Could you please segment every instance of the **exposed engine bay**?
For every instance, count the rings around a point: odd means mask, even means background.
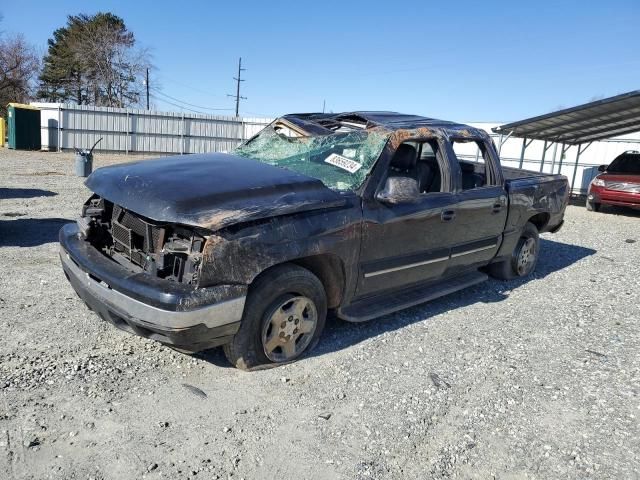
[[[98,250],[116,262],[134,272],[144,271],[155,277],[197,286],[202,258],[202,252],[206,239],[191,228],[186,228],[178,225],[156,222],[129,211],[94,194],[84,205],[78,224],[86,239]]]

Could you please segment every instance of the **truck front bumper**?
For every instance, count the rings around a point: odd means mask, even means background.
[[[228,343],[239,328],[246,297],[246,286],[227,285],[197,289],[185,285],[154,278],[145,273],[132,272],[112,261],[94,248],[81,236],[75,224],[67,224],[59,231],[60,255],[64,273],[76,292],[89,308],[105,320],[126,331],[182,349],[195,352]]]

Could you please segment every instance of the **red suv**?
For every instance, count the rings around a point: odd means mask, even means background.
[[[587,195],[586,208],[590,211],[599,211],[602,204],[630,207],[640,209],[640,151],[627,151],[620,155],[609,165],[601,165],[598,170],[602,173],[595,177],[590,184]]]

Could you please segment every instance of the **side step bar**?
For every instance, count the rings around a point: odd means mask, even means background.
[[[351,322],[362,322],[420,304],[455,292],[482,282],[489,278],[486,274],[479,272],[472,272],[457,277],[435,283],[415,285],[405,289],[359,300],[344,308],[340,308],[337,313],[338,317]]]

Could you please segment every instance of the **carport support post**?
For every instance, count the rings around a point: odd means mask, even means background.
[[[523,139],[521,153],[519,163],[519,169],[522,169],[524,158],[525,152],[527,145],[527,141],[526,137],[524,138]]]
[[[582,144],[578,144],[578,150],[577,150],[575,162],[574,167],[571,184],[570,195],[573,195],[574,186],[580,155],[593,143],[591,142],[588,144],[583,148],[582,149]],[[580,194],[580,191],[577,193]]]
[[[501,156],[501,151],[502,147],[511,136],[513,132],[512,130],[505,138],[502,133],[500,134],[498,146],[498,156]]]
[[[557,153],[557,148],[558,144],[556,143],[554,143],[554,148],[553,152],[551,169],[550,170],[552,174],[555,168],[555,165]]]
[[[563,162],[563,158],[565,153],[568,149],[570,147],[565,148],[565,143],[562,143],[561,148],[561,152],[558,169],[558,174],[562,173],[561,172]]]
[[[552,145],[555,145],[554,150],[552,164],[551,168],[551,172],[553,172],[553,168],[555,163],[555,159],[557,146],[554,142],[545,140],[545,143],[543,149],[542,158],[540,166],[540,172],[544,172],[544,163],[546,156],[546,152],[550,149]]]
[[[523,142],[520,159],[519,166],[520,169],[522,169],[524,160],[524,155],[527,147],[532,143],[534,139],[530,139],[528,142],[526,138],[523,138]]]
[[[577,147],[576,157],[575,160],[573,173],[572,178],[570,189],[570,196],[574,195],[573,194],[574,186],[576,175],[578,165],[581,152],[582,144],[578,144]]]
[[[547,142],[545,139],[543,147],[543,151],[541,160],[540,169],[540,170],[538,171],[543,172],[545,157],[547,149]]]

